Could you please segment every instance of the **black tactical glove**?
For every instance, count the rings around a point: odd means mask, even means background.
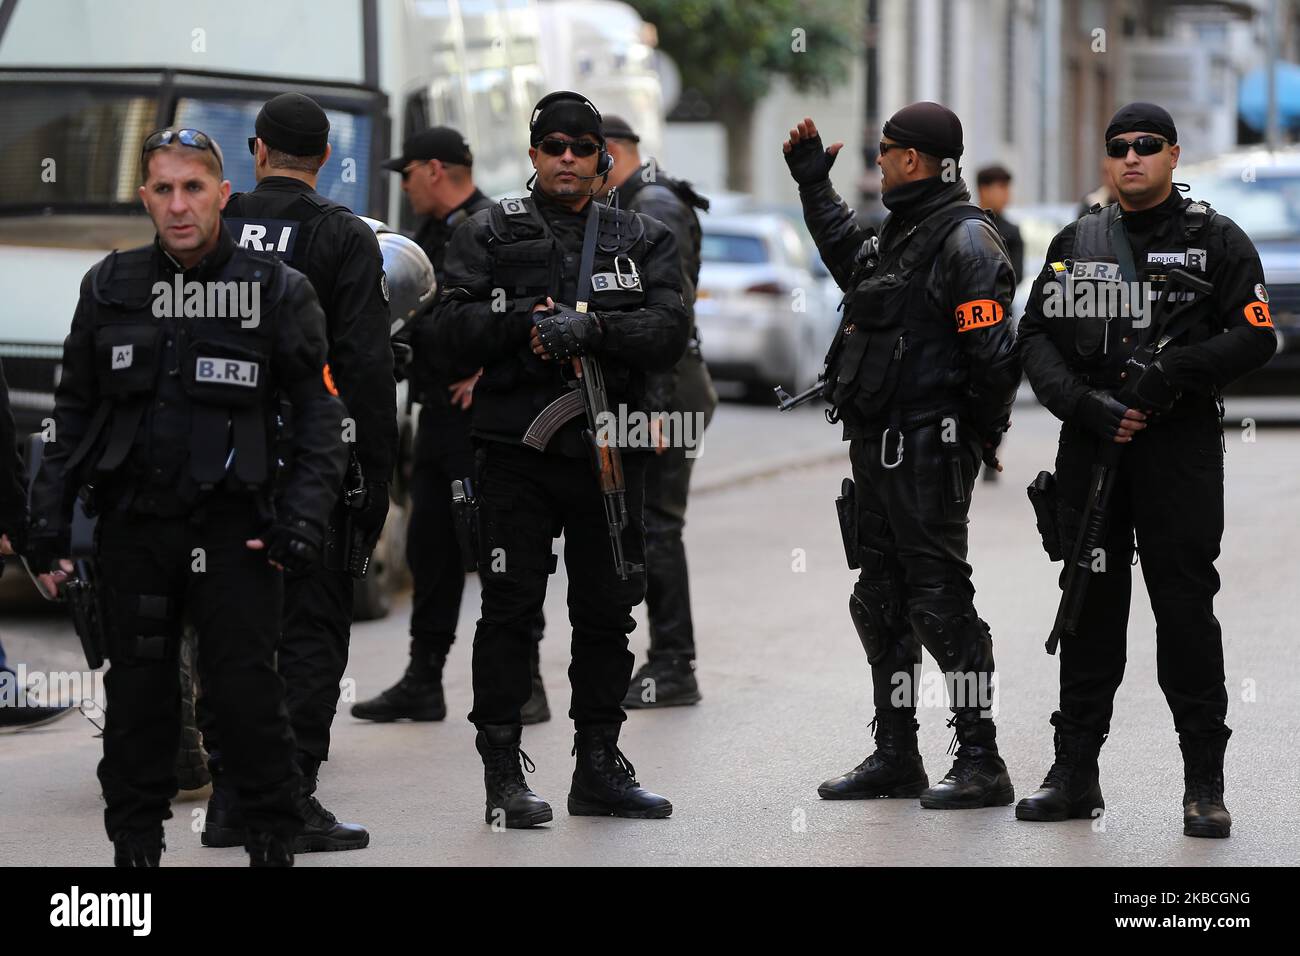
[[[1174,386],[1164,365],[1164,359],[1158,359],[1144,369],[1122,394],[1131,407],[1147,410],[1156,414],[1163,414],[1170,411],[1182,392]]]
[[[1091,390],[1079,402],[1075,416],[1079,424],[1105,440],[1113,440],[1118,434],[1120,425],[1128,408],[1108,392],[1100,390]]]
[[[580,355],[589,354],[600,345],[604,335],[604,328],[595,313],[581,313],[569,308],[557,305],[555,312],[546,315],[536,321],[540,342],[548,354],[554,359],[561,360]]]
[[[352,514],[353,527],[367,548],[373,548],[382,533],[389,509],[390,501],[387,482],[366,482],[364,491],[365,503],[361,508],[354,509]]]
[[[319,539],[304,519],[290,518],[283,523],[276,524],[265,537],[268,560],[281,566],[288,572],[298,572],[308,570],[319,561],[321,555]]]
[[[823,148],[821,136],[816,136],[809,139],[803,139],[792,147],[784,156],[793,178],[800,186],[806,186],[827,180],[837,154],[833,154]]]

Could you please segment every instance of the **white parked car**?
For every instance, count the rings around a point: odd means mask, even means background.
[[[695,308],[703,355],[715,380],[740,383],[752,398],[768,401],[778,383],[793,392],[814,382],[836,328],[838,296],[822,265],[788,217],[772,213],[740,213],[726,216],[702,215],[701,271]]]

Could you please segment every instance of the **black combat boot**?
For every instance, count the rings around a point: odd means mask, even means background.
[[[971,809],[1010,805],[1014,800],[1014,790],[1005,763],[998,754],[996,743],[996,730],[992,719],[980,718],[977,709],[965,709],[958,712],[948,723],[955,728],[953,744],[960,743],[953,766],[941,781],[921,794],[920,805],[928,809]]]
[[[521,722],[524,726],[547,722],[552,718],[545,689],[540,672],[539,646],[535,641],[532,648],[531,666],[532,674],[532,688],[530,698],[520,710]]]
[[[917,797],[930,786],[917,745],[917,724],[912,710],[892,710],[880,709],[870,726],[875,736],[876,750],[851,771],[823,783],[817,790],[821,799],[834,800]]]
[[[115,867],[159,867],[161,854],[166,850],[162,823],[153,830],[145,831],[121,831],[113,837]]]
[[[295,801],[296,807],[304,822],[303,829],[295,838],[293,848],[296,853],[338,851],[360,849],[369,845],[369,833],[362,825],[347,823],[340,823],[332,813],[325,809],[314,795],[316,791],[320,761],[301,752],[298,756],[298,764],[302,774],[301,786]]]
[[[1054,736],[1055,760],[1038,790],[1018,802],[1015,812],[1016,818],[1025,821],[1052,822],[1096,817],[1105,806],[1099,782],[1098,756],[1105,737],[1100,734],[1057,729]]]
[[[355,718],[380,722],[389,722],[401,719],[416,721],[440,721],[445,719],[447,711],[442,683],[442,676],[445,654],[424,652],[413,647],[410,663],[402,679],[376,697],[354,704],[350,714]]]
[[[1224,735],[1211,737],[1194,737],[1180,734],[1180,745],[1183,755],[1185,772],[1184,815],[1184,834],[1188,836],[1210,838],[1226,838],[1230,836],[1231,816],[1224,803],[1224,758],[1229,732],[1225,729]]]
[[[576,731],[572,753],[577,759],[568,801],[568,813],[574,816],[610,816],[641,819],[656,819],[670,817],[673,807],[667,799],[641,788],[635,778],[635,769],[617,746],[621,723],[587,726]]]
[[[245,842],[245,825],[238,801],[238,795],[230,778],[225,772],[220,751],[214,751],[209,756],[208,767],[211,774],[213,790],[207,805],[200,839],[202,846],[219,848],[243,846]]]
[[[294,863],[293,841],[270,833],[255,831],[250,831],[248,835],[247,849],[250,867],[292,867]]]
[[[623,703],[624,708],[636,709],[689,705],[697,703],[702,699],[695,675],[695,663],[693,659],[683,657],[649,658],[633,676]]]
[[[486,799],[485,822],[495,826],[503,825],[507,828],[526,828],[550,822],[553,818],[552,808],[526,785],[520,760],[530,773],[535,770],[532,760],[520,748],[522,725],[481,725],[476,740],[476,746],[484,762]]]

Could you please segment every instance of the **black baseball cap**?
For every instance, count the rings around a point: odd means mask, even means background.
[[[414,134],[404,141],[401,155],[389,158],[381,163],[381,167],[400,173],[412,162],[436,159],[448,163],[471,166],[473,162],[471,150],[461,134],[451,127],[435,126]]]
[[[639,143],[640,137],[635,133],[626,120],[619,116],[611,114],[603,116],[603,132],[606,137]]]

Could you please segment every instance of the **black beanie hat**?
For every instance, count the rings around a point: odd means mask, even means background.
[[[576,137],[585,133],[594,136],[601,144],[605,142],[601,115],[590,102],[580,94],[568,91],[560,91],[546,96],[534,107],[533,120],[530,124],[530,145],[536,146],[548,133],[559,132]]]
[[[956,114],[940,104],[928,101],[921,101],[905,107],[894,114],[883,126],[883,134],[896,142],[924,153],[941,158],[959,159],[964,150],[962,125]]]
[[[325,112],[314,100],[300,93],[286,93],[275,97],[264,104],[255,121],[255,134],[269,147],[294,156],[304,157],[322,155],[326,150],[330,125]]]
[[[1148,132],[1157,134],[1163,137],[1172,145],[1177,143],[1177,132],[1172,116],[1163,108],[1153,103],[1135,102],[1121,107],[1114,115],[1105,133],[1104,139],[1108,141],[1116,135],[1131,132]]]

